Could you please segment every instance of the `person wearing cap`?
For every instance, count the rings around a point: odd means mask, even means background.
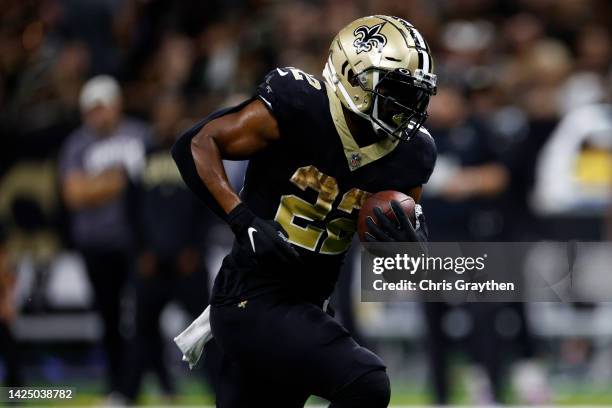
[[[95,305],[102,318],[104,330],[103,340],[108,362],[107,377],[109,392],[119,392],[121,388],[121,362],[124,342],[119,331],[121,293],[130,269],[135,240],[129,211],[128,188],[138,180],[144,165],[145,144],[149,136],[149,126],[126,117],[122,113],[121,89],[117,81],[109,76],[97,76],[86,82],[81,91],[79,100],[83,124],[69,136],[60,154],[59,167],[63,199],[70,213],[70,230],[73,245],[83,256],[95,297]]]

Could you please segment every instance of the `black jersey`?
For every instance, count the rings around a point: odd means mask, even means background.
[[[327,89],[324,82],[298,69],[289,67],[272,70],[257,88],[256,95],[268,108],[278,122],[281,138],[250,159],[241,198],[257,216],[278,221],[288,234],[290,242],[300,253],[300,264],[292,270],[262,271],[252,261],[245,259],[236,245],[225,261],[215,286],[212,303],[246,298],[266,292],[277,291],[315,300],[329,296],[337,280],[342,260],[356,230],[356,219],[361,205],[370,193],[385,190],[407,191],[427,182],[435,164],[436,150],[433,139],[424,129],[408,141],[402,142],[389,138],[365,147],[359,147],[349,132],[340,102],[331,90]]]

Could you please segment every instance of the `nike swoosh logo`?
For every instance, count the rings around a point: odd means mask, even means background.
[[[257,232],[257,230],[253,227],[249,227],[247,231],[252,248],[252,249],[254,253],[256,252],[255,247],[253,235],[253,233]]]
[[[284,76],[288,74],[288,72],[283,71],[279,68],[277,68],[277,70],[280,76]]]

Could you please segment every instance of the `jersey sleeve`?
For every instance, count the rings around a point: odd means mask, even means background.
[[[321,83],[315,77],[296,68],[290,67],[277,68],[269,72],[262,83],[257,87],[255,96],[263,102],[278,122],[281,129],[286,129],[291,126],[295,126],[296,122],[304,118],[306,114],[306,105],[312,98],[313,94],[322,89]]]
[[[419,153],[420,169],[419,174],[420,184],[422,185],[427,183],[434,169],[437,157],[437,148],[434,140],[427,129],[421,128],[419,132],[419,137],[416,139],[419,146]]]

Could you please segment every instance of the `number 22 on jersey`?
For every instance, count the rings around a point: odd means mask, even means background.
[[[318,193],[317,201],[313,204],[295,195],[283,195],[274,220],[279,222],[288,233],[290,242],[311,251],[317,251],[323,254],[339,254],[347,250],[351,242],[353,234],[356,230],[356,223],[354,219],[343,217],[336,218],[326,223],[324,229],[308,223],[303,227],[295,223],[296,219],[302,219],[308,222],[323,221],[332,210],[334,202],[339,193],[339,189],[336,179],[321,172],[313,165],[298,168],[289,181],[305,192],[309,187]],[[343,195],[337,209],[350,215],[354,209],[358,210],[370,194],[357,188],[352,188]],[[327,232],[325,239],[320,243],[325,232]]]

